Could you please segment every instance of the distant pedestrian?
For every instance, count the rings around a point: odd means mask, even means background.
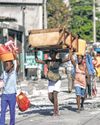
[[[90,52],[88,51],[87,50],[86,57],[86,64],[88,72],[89,76],[88,74],[89,77],[87,79],[87,87],[88,93],[86,94],[88,94],[91,99],[92,97],[92,87],[94,84],[94,80],[93,80],[95,76],[95,69],[93,63],[93,59],[91,58],[93,58]]]
[[[68,82],[68,93],[71,93],[73,88],[74,80],[75,72],[75,68],[72,63],[70,59],[69,61],[68,61],[64,64],[65,66],[67,76]],[[69,58],[69,54],[66,54],[65,58]],[[76,61],[75,56],[75,55],[73,57]]]
[[[78,63],[76,63],[72,56],[72,51],[70,51],[70,58],[73,64],[76,68],[75,75],[74,85],[75,87],[76,99],[78,108],[77,112],[79,113],[81,109],[82,111],[84,108],[84,103],[86,91],[86,78],[87,70],[85,65],[83,65],[83,56],[79,54],[77,55],[77,59]],[[80,103],[81,100],[81,105]]]
[[[15,112],[16,98],[16,94],[17,90],[16,83],[17,72],[19,68],[19,64],[17,62],[17,66],[15,70],[14,65],[14,64],[12,60],[8,60],[10,61],[3,62],[4,66],[4,70],[1,76],[1,78],[4,82],[4,87],[2,91],[4,92],[2,92],[1,101],[1,114],[0,121],[0,125],[5,125],[5,118],[7,106],[9,106],[10,114],[10,124],[8,125],[15,125]]]
[[[49,100],[53,103],[54,107],[54,114],[52,115],[56,116],[59,115],[58,100],[58,93],[60,92],[61,82],[61,78],[59,74],[59,68],[60,64],[65,62],[69,60],[67,59],[63,60],[61,59],[57,59],[57,52],[53,51],[51,51],[50,54],[50,59],[44,60],[40,60],[37,58],[37,54],[35,52],[35,59],[37,63],[46,64],[47,64],[48,68],[48,76],[47,74],[48,78],[48,94]],[[51,79],[50,77],[51,75]],[[57,77],[57,81],[56,79]]]

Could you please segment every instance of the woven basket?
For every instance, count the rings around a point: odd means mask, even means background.
[[[9,53],[1,54],[0,56],[0,60],[4,62],[6,61],[13,60],[15,59],[12,53],[10,51]]]

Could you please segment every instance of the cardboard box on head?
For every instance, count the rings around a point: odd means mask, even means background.
[[[78,39],[78,52],[76,53],[83,55],[85,55],[86,49],[86,41],[82,39]]]

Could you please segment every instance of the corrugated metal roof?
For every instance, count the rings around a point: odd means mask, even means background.
[[[43,2],[43,0],[0,0],[0,3],[27,3],[38,4],[42,4]]]

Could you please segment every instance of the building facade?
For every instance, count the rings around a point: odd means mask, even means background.
[[[36,29],[42,29],[43,27],[43,8],[44,0],[0,0],[0,43],[3,43],[10,39],[8,38],[13,38],[17,44],[18,45],[22,48],[22,50],[19,56],[20,57],[21,65],[21,73],[22,71],[24,76],[25,67],[24,65],[26,60],[25,59],[25,47],[28,42],[26,38],[28,35],[29,30]]]

